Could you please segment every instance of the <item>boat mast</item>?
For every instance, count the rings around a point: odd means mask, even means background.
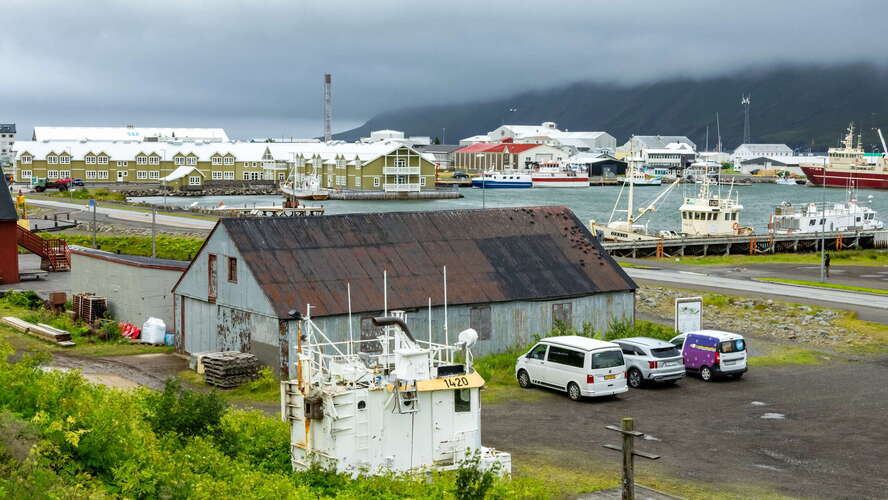
[[[629,181],[629,189],[627,211],[627,230],[631,230],[633,222],[633,214],[634,192],[635,170],[635,162],[633,157],[630,162],[630,166],[631,174],[626,176]]]

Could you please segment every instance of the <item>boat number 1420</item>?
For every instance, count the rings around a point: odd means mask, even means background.
[[[465,376],[445,378],[444,377],[443,381],[448,388],[454,388],[465,387],[469,385],[469,379]]]

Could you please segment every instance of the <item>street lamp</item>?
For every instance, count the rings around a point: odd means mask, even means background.
[[[481,173],[482,177],[481,179],[482,189],[482,208],[486,210],[486,176],[485,169],[481,169]],[[479,153],[474,156],[480,160],[485,158],[485,154]]]

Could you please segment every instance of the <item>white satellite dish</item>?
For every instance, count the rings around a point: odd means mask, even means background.
[[[458,338],[459,342],[464,344],[467,347],[471,347],[477,342],[478,338],[478,334],[476,330],[469,328],[459,333]]]

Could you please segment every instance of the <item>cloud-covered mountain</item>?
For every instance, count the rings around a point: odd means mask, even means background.
[[[864,141],[867,151],[879,142],[872,128],[880,127],[888,134],[888,70],[881,66],[863,64],[774,67],[769,69],[741,71],[718,77],[702,78],[671,78],[654,83],[633,85],[578,83],[542,91],[527,92],[500,99],[449,105],[432,105],[379,113],[362,126],[337,136],[350,140],[366,135],[372,130],[389,128],[406,131],[409,135],[427,135],[454,144],[461,138],[490,131],[502,124],[534,124],[554,120],[562,130],[606,130],[622,142],[632,135],[687,135],[703,148],[708,125],[711,149],[717,141],[715,115],[719,113],[723,145],[728,149],[742,142],[744,115],[740,100],[742,94],[751,94],[751,134],[753,142],[775,142],[821,151],[835,144],[849,122],[854,122],[865,132]]]

